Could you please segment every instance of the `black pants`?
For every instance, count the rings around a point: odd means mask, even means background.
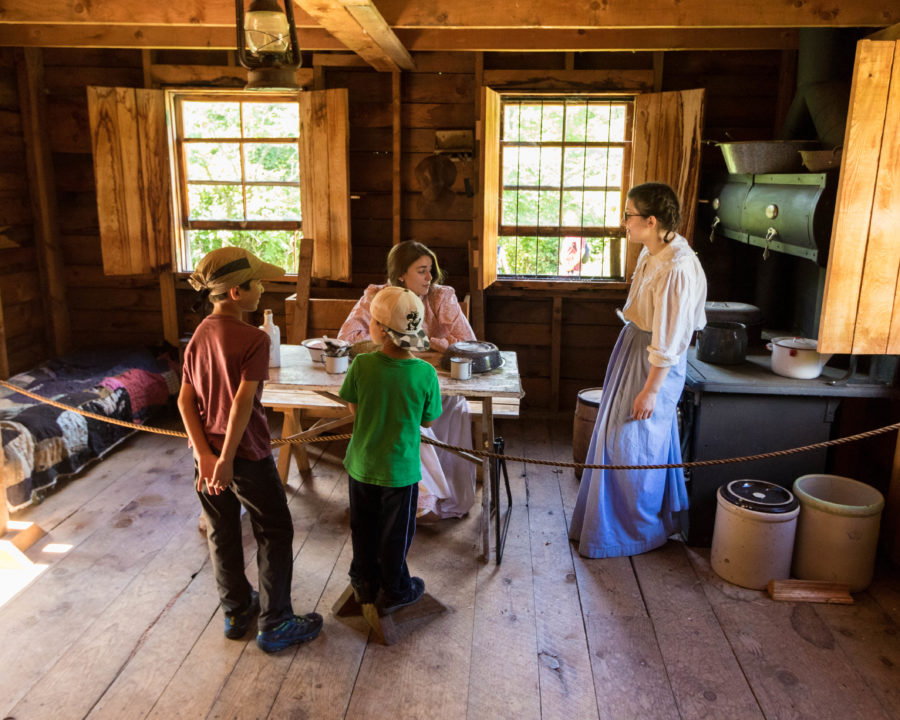
[[[354,586],[366,587],[374,593],[380,588],[387,599],[397,598],[408,591],[411,583],[406,557],[415,533],[418,492],[418,482],[404,487],[386,487],[360,482],[350,477],[349,482],[350,518],[353,557],[349,574]]]
[[[240,611],[249,605],[251,586],[245,575],[240,512],[242,505],[246,508],[257,545],[260,604],[259,629],[268,631],[293,615],[291,602],[293,525],[284,490],[272,455],[257,461],[235,458],[233,481],[226,491],[218,495],[198,493],[207,523],[207,538],[221,603],[226,612]],[[195,483],[197,471],[195,463]]]

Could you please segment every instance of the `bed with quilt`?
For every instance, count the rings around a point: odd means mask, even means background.
[[[15,511],[35,502],[60,479],[77,473],[92,461],[102,457],[135,430],[107,423],[39,402],[5,387],[0,387],[0,433],[2,437],[1,500],[4,494],[9,511]],[[29,371],[8,378],[9,383],[67,405],[105,416],[142,424],[156,412],[166,407],[178,392],[180,379],[177,368],[169,353],[142,348],[110,348],[77,351],[46,362]]]

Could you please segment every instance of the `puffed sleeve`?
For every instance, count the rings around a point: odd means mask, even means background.
[[[428,296],[429,305],[431,312],[426,313],[426,331],[429,337],[431,349],[438,352],[443,352],[453,343],[468,340],[475,340],[475,336],[470,324],[463,313],[452,287],[444,286],[433,286]]]
[[[353,343],[370,339],[369,324],[371,318],[370,305],[373,298],[383,286],[375,285],[369,285],[344,322],[338,333],[338,339]]]
[[[653,290],[654,296],[654,306],[651,344],[648,348],[650,364],[659,367],[669,367],[677,364],[681,355],[685,352],[690,344],[694,329],[693,308],[696,278],[692,268],[685,263],[678,263],[655,279]]]

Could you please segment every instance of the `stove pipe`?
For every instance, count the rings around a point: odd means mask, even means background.
[[[852,74],[855,56],[855,46],[860,34],[854,29],[813,29],[805,28],[799,30],[797,77],[797,92],[788,111],[779,139],[808,139],[815,136],[827,150],[842,145],[848,110]]]

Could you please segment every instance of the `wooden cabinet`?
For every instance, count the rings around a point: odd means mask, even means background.
[[[897,283],[900,272],[900,245],[897,241],[897,231],[900,226],[900,49],[900,41],[889,42],[864,40],[858,44],[835,212],[818,340],[820,351],[830,353],[876,354],[900,354],[900,296]]]

